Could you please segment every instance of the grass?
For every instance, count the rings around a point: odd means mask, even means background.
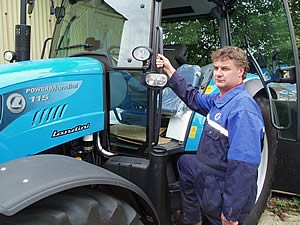
[[[289,216],[290,215],[300,215],[300,197],[295,197],[279,195],[275,195],[268,201],[267,205],[267,209],[275,214],[283,221],[285,221]]]

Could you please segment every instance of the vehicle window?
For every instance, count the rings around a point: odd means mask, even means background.
[[[174,19],[170,21],[165,21],[161,24],[164,30],[164,45],[172,45],[181,44],[186,46],[188,54],[187,59],[187,63],[202,66],[211,63],[211,52],[215,50],[220,47],[220,43],[219,38],[220,35],[218,22],[214,19],[209,17],[203,17],[198,19],[193,19],[181,21],[175,21]]]
[[[149,46],[150,42],[150,37],[151,13],[153,1],[139,0],[132,0],[129,6],[126,1],[112,0],[101,0],[97,1],[91,0],[85,0],[75,1],[65,0],[63,4],[64,12],[64,16],[57,24],[55,31],[51,52],[51,57],[64,57],[83,52],[91,52],[106,55],[113,67],[141,67],[142,63],[135,60],[132,56],[132,50],[138,46]]]
[[[281,0],[268,0],[264,1],[248,0],[237,0],[236,10],[232,13],[230,22],[233,45],[239,46],[248,45],[254,53],[255,58],[259,63],[264,74],[264,77],[274,95],[276,109],[275,116],[276,124],[287,129],[280,131],[280,137],[282,138],[295,140],[297,133],[297,97],[296,84],[290,83],[284,83],[279,80],[279,73],[284,68],[291,68],[295,66],[295,63],[289,31],[287,18],[285,12],[283,4]]]
[[[140,73],[117,72],[115,71],[109,73],[110,83],[110,108],[111,106],[110,115],[110,142],[112,150],[121,151],[125,149],[130,150],[138,150],[146,141],[146,130],[148,118],[147,115],[147,96],[148,92],[146,87],[140,83]]]

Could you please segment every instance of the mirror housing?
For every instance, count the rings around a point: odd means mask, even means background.
[[[132,52],[132,56],[138,61],[145,62],[150,59],[153,53],[152,49],[151,49],[148,47],[143,46],[139,46],[135,48],[134,48]]]
[[[28,8],[28,14],[31,15],[33,11],[35,3],[35,0],[27,0]]]
[[[288,83],[296,83],[296,70],[295,66],[283,66],[279,68],[278,68],[275,73],[276,77],[277,77],[279,82]]]

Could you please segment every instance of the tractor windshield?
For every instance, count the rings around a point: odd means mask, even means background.
[[[65,57],[84,52],[101,54],[107,56],[110,62],[113,67],[142,67],[141,62],[136,61],[132,56],[132,50],[138,46],[149,46],[150,38],[151,11],[153,6],[153,2],[144,0],[131,0],[129,5],[128,1],[110,0],[64,0],[62,3],[62,9],[56,25],[50,55],[52,57]]]

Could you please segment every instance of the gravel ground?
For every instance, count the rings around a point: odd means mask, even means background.
[[[296,215],[287,215],[287,218],[283,220],[278,216],[272,212],[268,211],[270,210],[265,210],[265,211],[262,216],[258,224],[259,225],[300,225],[300,214]]]
[[[274,195],[269,201],[267,205],[267,207],[260,220],[258,225],[300,225],[300,197],[295,197],[280,195]]]

